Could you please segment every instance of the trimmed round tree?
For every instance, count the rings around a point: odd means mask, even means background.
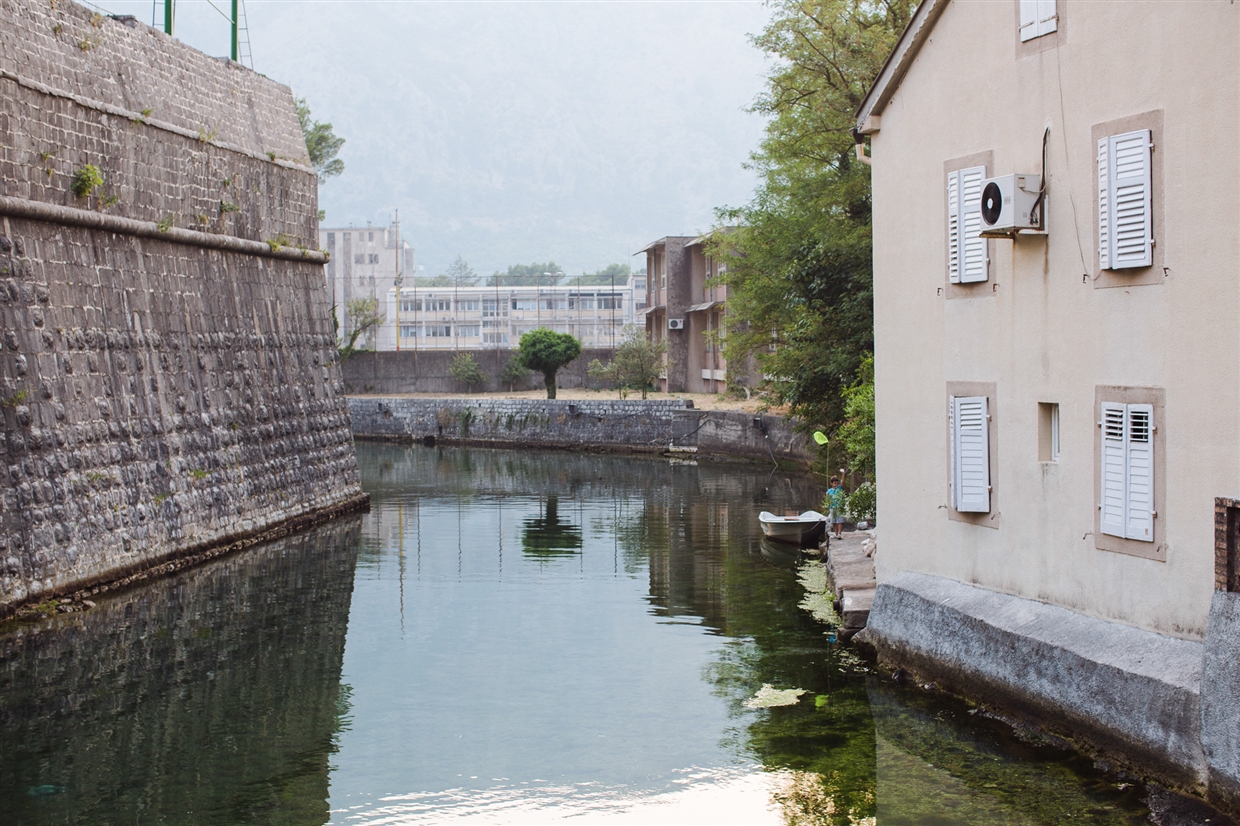
[[[579,356],[582,348],[579,340],[567,333],[558,333],[545,328],[539,328],[523,335],[520,340],[518,350],[522,364],[529,369],[543,374],[548,399],[556,399],[556,372]]]

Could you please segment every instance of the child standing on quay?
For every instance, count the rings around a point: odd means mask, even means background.
[[[841,538],[844,518],[844,492],[837,477],[831,477],[830,486],[826,495],[830,511],[829,518],[836,538]]]

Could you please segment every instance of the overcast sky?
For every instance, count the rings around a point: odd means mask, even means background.
[[[604,0],[497,2],[394,0],[246,0],[254,69],[289,86],[347,141],[341,152],[347,170],[320,187],[320,206],[327,211],[326,226],[386,224],[398,209],[403,232],[428,276],[442,272],[459,253],[482,275],[515,263],[554,260],[569,274],[595,270],[613,262],[644,264],[630,255],[657,237],[697,233],[713,226],[715,208],[747,202],[756,180],[743,165],[761,137],[763,120],[744,110],[761,90],[767,62],[747,38],[762,29],[769,12],[760,2]],[[177,37],[212,55],[228,54],[228,22],[204,0],[177,0]],[[152,21],[151,0],[98,0],[106,9]],[[162,27],[162,0],[154,9]],[[213,0],[225,12],[230,0]]]

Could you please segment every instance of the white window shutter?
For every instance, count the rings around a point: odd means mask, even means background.
[[[1103,533],[1121,537],[1125,536],[1126,487],[1127,469],[1126,430],[1125,426],[1126,408],[1123,404],[1103,403],[1101,407],[1101,476],[1100,507],[1101,515],[1100,526]]]
[[[960,242],[959,233],[960,220],[959,180],[960,176],[958,170],[948,174],[948,205],[947,238],[949,266],[949,281],[953,283],[960,283]]]
[[[1098,217],[1099,265],[1100,269],[1112,269],[1111,255],[1110,208],[1111,195],[1110,190],[1110,178],[1108,168],[1110,139],[1102,137],[1098,144],[1097,164],[1098,168]]]
[[[1019,6],[1020,14],[1020,40],[1024,42],[1037,37],[1039,33],[1038,29],[1040,0],[1020,0]]]
[[[983,282],[988,279],[988,267],[986,239],[979,237],[982,228],[981,207],[982,183],[986,176],[984,167],[979,166],[960,170],[959,192],[960,270],[960,283],[972,283]]]
[[[969,397],[953,397],[953,415],[955,450],[955,477],[954,481],[955,509],[960,512],[990,512],[990,488],[988,442],[989,428],[987,398],[983,396]]]
[[[1108,137],[1109,207],[1108,225],[1111,229],[1111,269],[1152,266],[1151,163],[1151,142],[1149,129]]]
[[[1152,405],[1144,404],[1127,405],[1127,430],[1126,434],[1127,460],[1127,485],[1125,527],[1124,536],[1131,539],[1150,542],[1154,541],[1154,473],[1153,450],[1154,426]]]
[[[1037,32],[1039,36],[1051,33],[1057,31],[1057,19],[1056,0],[1037,0]]]

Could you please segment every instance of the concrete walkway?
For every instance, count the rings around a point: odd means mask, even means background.
[[[865,627],[874,597],[876,585],[874,559],[866,556],[863,544],[870,536],[868,531],[844,532],[843,539],[831,539],[826,566],[829,586],[835,597],[835,608],[843,620],[842,636],[846,639]]]

